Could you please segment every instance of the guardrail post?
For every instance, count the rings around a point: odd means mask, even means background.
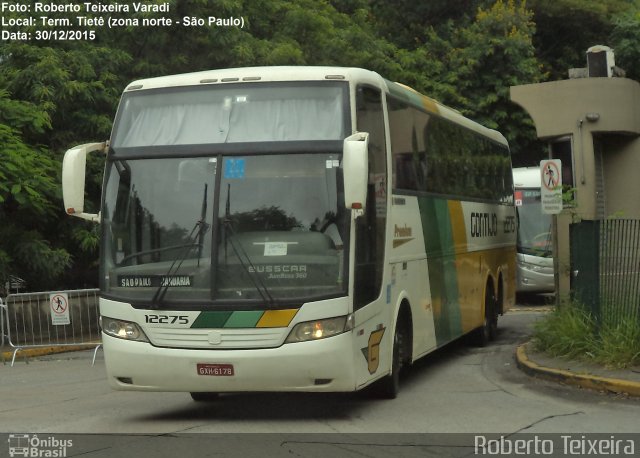
[[[5,364],[4,351],[5,342],[6,338],[5,329],[5,325],[6,317],[5,319],[6,311],[6,307],[1,297],[0,298],[0,358],[2,358],[3,365]]]

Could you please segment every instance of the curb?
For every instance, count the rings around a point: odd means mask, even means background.
[[[640,383],[628,380],[617,379],[598,376],[587,374],[580,374],[565,370],[544,367],[529,359],[526,353],[526,348],[527,344],[523,344],[516,349],[516,358],[517,366],[524,372],[529,375],[580,387],[599,391],[603,391],[634,396],[640,396]]]

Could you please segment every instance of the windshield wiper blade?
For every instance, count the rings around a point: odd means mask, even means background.
[[[238,260],[251,281],[256,290],[264,301],[271,305],[275,303],[273,296],[269,292],[268,288],[258,273],[256,268],[247,252],[243,249],[241,241],[235,241],[231,236],[228,239],[235,254]],[[225,218],[224,223],[233,235],[236,235],[230,221]]]
[[[225,215],[223,219],[223,239],[225,254],[225,264],[227,264],[227,243],[230,242],[233,250],[238,260],[258,293],[264,301],[273,306],[275,302],[267,287],[258,273],[248,254],[244,249],[240,241],[236,242],[232,237],[227,237],[226,231],[228,230],[233,235],[237,235],[233,227],[230,216],[230,201],[231,185],[227,183],[227,196],[225,206]],[[246,258],[246,262],[242,257]]]
[[[173,260],[167,272],[164,276],[168,280],[163,283],[161,278],[160,284],[152,299],[152,308],[158,308],[162,301],[171,283],[168,279],[178,271],[190,252],[194,247],[198,247],[198,266],[199,268],[203,245],[203,239],[210,226],[205,222],[207,206],[207,194],[208,184],[204,183],[204,192],[200,218],[196,222],[187,239],[191,243],[185,244],[185,248],[181,255]],[[195,244],[196,238],[198,242]]]

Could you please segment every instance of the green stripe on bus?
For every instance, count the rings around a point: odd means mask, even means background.
[[[264,313],[264,311],[238,311],[233,313],[229,319],[225,324],[224,328],[255,328],[258,322]]]
[[[461,335],[462,329],[459,295],[455,258],[455,248],[448,204],[447,200],[427,196],[418,198],[425,243],[429,273],[429,281],[434,312],[436,340],[438,346],[442,345]]]
[[[265,311],[206,311],[200,313],[190,328],[218,329],[223,328],[256,328],[265,314]],[[277,323],[282,326],[287,326],[295,313],[288,318],[286,323]]]
[[[213,312],[201,312],[192,325],[191,328],[223,328],[230,317],[234,312],[228,311],[217,311]]]

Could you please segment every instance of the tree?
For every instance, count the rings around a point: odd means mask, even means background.
[[[39,148],[26,144],[22,138],[25,133],[42,133],[49,124],[48,116],[29,103],[19,102],[9,99],[7,91],[0,91],[0,174],[0,256],[0,290],[12,272],[30,282],[36,279],[42,279],[45,283],[60,275],[70,265],[70,256],[65,250],[54,247],[44,238],[41,228],[53,219],[54,211],[52,204],[57,192],[55,167],[56,163]]]
[[[613,27],[615,17],[629,10],[632,6],[632,1],[625,0],[529,0],[528,5],[534,13],[534,18],[537,28],[534,38],[534,43],[538,57],[544,65],[544,69],[550,80],[566,79],[570,68],[586,66],[586,50],[593,45],[605,45]]]
[[[63,152],[69,147],[92,138],[108,138],[113,115],[120,91],[117,66],[127,61],[118,50],[108,50],[82,42],[52,46],[40,46],[25,42],[6,42],[0,49],[0,87],[5,88],[0,93],[0,232],[0,285],[11,274],[24,278],[31,288],[41,289],[62,286],[64,275],[70,275],[72,266],[78,270],[74,273],[91,271],[93,276],[74,281],[97,285],[96,271],[90,269],[97,258],[98,237],[93,227],[80,224],[70,225],[64,217],[61,199],[60,178],[60,163]],[[88,190],[98,202],[100,194],[99,173],[89,180]],[[86,263],[74,262],[85,258]]]
[[[516,4],[514,0],[498,0],[489,9],[479,8],[473,21],[467,27],[457,27],[450,21],[447,28],[440,27],[439,34],[433,27],[428,30],[426,43],[409,55],[410,74],[416,75],[416,89],[431,95],[484,125],[501,131],[507,137],[515,154],[532,149],[536,138],[530,117],[510,101],[509,86],[537,82],[542,78],[541,67],[536,57],[532,41],[535,30],[531,11],[527,10],[524,2]]]
[[[616,65],[624,69],[628,78],[640,80],[640,48],[637,46],[640,41],[640,9],[634,8],[634,9],[619,15],[614,20],[614,26],[611,32],[610,39],[610,46],[614,49],[615,55]]]
[[[483,5],[488,0],[431,0],[427,1],[397,0],[393,1],[385,0],[369,0],[370,8],[375,19],[375,23],[379,35],[402,49],[413,50],[431,39],[430,31],[435,30],[437,34],[446,29],[453,23],[458,27],[466,26],[470,22],[474,12],[478,7]]]

